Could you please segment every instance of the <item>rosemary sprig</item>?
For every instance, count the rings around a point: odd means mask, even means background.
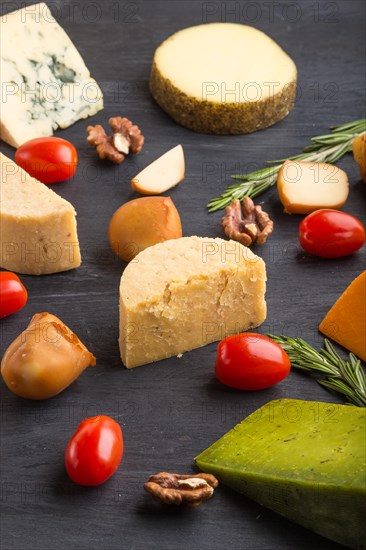
[[[331,343],[325,338],[324,345],[325,349],[321,349],[319,352],[300,338],[291,338],[284,336],[277,336],[269,334],[268,336],[280,345],[286,352],[290,359],[292,367],[307,371],[311,374],[315,375],[319,384],[329,389],[346,396],[348,404],[352,404],[361,407],[366,407],[366,375],[360,361],[354,354],[350,353],[348,361],[343,360],[335,350]]]
[[[322,135],[311,138],[311,144],[306,147],[302,153],[285,159],[281,159],[267,162],[270,166],[264,168],[250,173],[231,175],[232,178],[241,182],[230,185],[220,197],[212,199],[207,206],[210,213],[224,208],[228,205],[235,199],[241,200],[245,195],[253,198],[260,195],[276,183],[278,171],[285,160],[304,160],[312,162],[320,162],[335,163],[344,155],[352,150],[352,142],[357,136],[366,131],[366,119],[361,119],[338,126],[332,127],[330,134]]]

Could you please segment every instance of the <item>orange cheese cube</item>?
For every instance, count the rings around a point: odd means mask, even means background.
[[[340,344],[366,362],[366,271],[364,271],[349,285],[330,310],[320,324],[319,329],[326,337],[330,338]]]

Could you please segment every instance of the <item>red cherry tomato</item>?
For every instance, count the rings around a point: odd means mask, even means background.
[[[33,177],[46,184],[64,181],[73,176],[76,170],[78,159],[77,152],[73,144],[63,139],[55,137],[46,137],[33,139],[26,142],[18,148],[15,154],[15,162]]]
[[[123,454],[123,438],[121,428],[117,422],[108,416],[99,415],[94,417],[87,418],[80,423],[76,431],[70,440],[66,448],[65,455],[65,465],[69,476],[75,483],[85,486],[96,486],[101,484],[111,477],[117,469],[121,461]]]
[[[24,307],[27,301],[28,297],[27,291],[16,274],[4,271],[0,273],[0,318],[2,318],[12,314]]]
[[[335,258],[349,255],[355,252],[364,245],[366,238],[365,227],[358,219],[351,215],[340,211],[329,209],[320,209],[305,217],[300,224],[299,231],[299,240],[302,247],[308,253],[325,258]]]
[[[259,390],[273,385],[284,379],[290,373],[290,362],[289,358],[282,347],[269,338],[263,335],[251,333],[243,333],[223,339],[218,346],[217,357],[215,367],[215,374],[219,381],[230,387],[242,390]]]

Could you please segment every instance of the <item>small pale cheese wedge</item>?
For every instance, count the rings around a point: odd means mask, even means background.
[[[297,70],[294,62],[269,36],[257,29],[246,25],[231,23],[210,23],[184,29],[167,38],[157,49],[154,55],[150,79],[150,90],[157,103],[178,123],[195,131],[211,134],[234,134],[249,133],[269,126],[284,118],[291,110],[294,104],[296,92]]]
[[[150,164],[131,180],[131,184],[133,189],[145,195],[153,195],[162,193],[177,185],[180,181],[184,179],[185,169],[185,161],[182,145],[177,145]]]
[[[24,170],[0,152],[0,174],[1,192],[0,215],[0,266],[5,269],[25,274],[39,275],[69,270],[79,266],[81,261],[76,222],[76,214],[73,206],[42,183],[28,175]]]
[[[320,324],[319,329],[325,336],[335,341],[353,353],[364,361],[366,361],[366,270],[355,279],[352,282],[338,299]]]
[[[120,335],[119,342],[122,361],[128,369],[189,351],[225,337],[260,325],[266,319],[266,304],[265,299],[266,273],[264,261],[238,242],[219,239],[202,238],[194,236],[166,241],[148,248],[137,255],[124,271],[120,285]]]
[[[52,135],[57,128],[66,128],[78,120],[93,115],[103,108],[103,95],[96,81],[92,78],[80,54],[66,33],[53,17],[46,3],[38,3],[3,15],[0,19],[0,89],[1,99],[0,138],[16,148],[30,139]]]
[[[328,208],[339,209],[344,205],[347,199],[349,190],[348,179],[347,175],[344,171],[333,165],[325,163],[318,163],[302,161],[286,161],[281,167],[278,174],[277,187],[280,199],[284,207],[286,213],[308,214],[321,208]]]

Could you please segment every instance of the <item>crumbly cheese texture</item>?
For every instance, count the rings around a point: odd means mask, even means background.
[[[325,336],[332,339],[353,353],[364,361],[366,361],[366,270],[357,277],[352,282],[334,304],[321,323],[319,329]]]
[[[210,23],[184,29],[176,33],[163,42],[157,49],[154,56],[150,81],[151,92],[158,104],[174,118],[177,122],[194,130],[206,133],[228,134],[247,133],[269,126],[286,116],[292,108],[296,91],[297,70],[294,61],[268,36],[254,27],[232,23]]]
[[[67,34],[55,20],[46,4],[40,3],[3,15],[0,19],[0,60],[1,100],[0,135],[3,140],[16,147],[31,139],[51,135],[58,127],[66,128],[78,120],[93,115],[104,107],[102,93],[96,81],[92,78],[81,56]]]
[[[140,253],[127,267],[122,276],[120,286],[120,350],[122,360],[127,369],[183,353],[221,339],[228,335],[259,326],[266,319],[266,304],[265,300],[266,274],[264,261],[238,242],[192,236],[166,241],[148,248]]]
[[[69,270],[79,266],[81,261],[76,222],[76,213],[72,205],[55,193],[45,185],[30,176],[10,159],[0,153],[0,266],[8,270],[26,274],[39,275]]]

